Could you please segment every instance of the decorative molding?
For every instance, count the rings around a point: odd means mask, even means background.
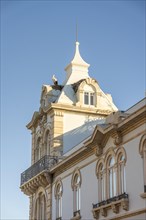
[[[107,217],[107,210],[105,208],[101,208],[100,211],[102,216]]]
[[[77,168],[79,167],[75,168],[75,170],[74,170],[72,175],[71,184],[72,189],[73,191],[75,186],[74,183],[74,179],[77,174],[80,178],[79,186],[81,186],[82,180],[82,178],[81,173],[79,168]]]
[[[117,206],[117,205],[113,203],[112,205],[111,203],[111,207],[113,211],[113,213],[117,213],[115,214],[119,213],[119,206]]]
[[[142,208],[144,209],[141,209],[133,211],[128,211],[124,213],[118,215],[112,216],[114,217],[109,217],[108,220],[121,220],[133,217],[133,216],[137,216],[137,220],[138,219],[138,215],[140,215],[144,213],[146,213],[146,208]]]
[[[116,131],[116,137],[114,139],[114,144],[116,145],[120,145],[121,144],[123,140],[121,131]]]
[[[102,155],[103,151],[103,148],[101,144],[97,144],[99,145],[96,145],[95,151],[95,155],[98,157]]]
[[[57,189],[59,184],[61,188],[62,189],[60,193],[60,196],[62,196],[63,192],[63,186],[61,178],[58,178],[55,183],[54,190],[55,200],[57,197]]]
[[[143,157],[144,151],[145,148],[146,150],[146,133],[144,133],[141,138],[140,141],[139,148],[139,152],[141,156],[142,157]]]

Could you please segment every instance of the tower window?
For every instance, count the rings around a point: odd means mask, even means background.
[[[94,105],[94,93],[92,92],[84,92],[84,104],[87,105]]]

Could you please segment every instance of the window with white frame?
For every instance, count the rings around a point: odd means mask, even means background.
[[[98,181],[98,202],[97,204],[93,204],[93,213],[95,217],[99,217],[99,214],[100,210],[102,214],[105,218],[107,215],[107,210],[112,208],[114,213],[118,213],[119,211],[119,206],[122,206],[124,210],[128,210],[129,208],[129,204],[128,195],[126,192],[126,181],[125,174],[126,154],[125,150],[123,147],[119,147],[117,150],[113,148],[109,149],[108,149],[107,153],[103,154],[99,160],[98,161],[96,167],[96,173]],[[113,205],[112,201],[116,203]]]
[[[126,192],[126,183],[125,168],[125,158],[123,154],[121,152],[118,157],[118,162],[117,166],[118,170],[117,168],[118,182],[118,189],[119,187],[118,191],[118,194],[124,194],[122,193]]]
[[[56,219],[61,219],[62,217],[62,198],[63,188],[62,190],[63,186],[62,188],[62,182],[60,181],[59,180],[55,187],[55,191],[56,205]]]
[[[144,134],[141,138],[139,147],[139,151],[143,161],[143,173],[144,187],[144,193],[146,193],[146,134]]]
[[[80,210],[80,178],[78,174],[76,174],[74,178],[74,211],[76,211]]]
[[[81,187],[80,189],[81,185],[81,175],[79,170],[75,170],[75,171],[72,177],[72,181],[73,197],[73,213],[74,217],[77,216],[81,215],[80,214],[81,204],[80,191]]]
[[[144,143],[143,157],[143,165],[144,179],[144,191],[146,194],[146,139]]]
[[[84,104],[87,105],[94,106],[95,104],[95,92],[92,86],[88,85],[85,85],[84,88],[84,95],[83,99],[84,97],[83,101],[84,99]]]
[[[115,160],[113,156],[111,156],[110,158],[109,156],[107,171],[108,169],[108,177],[107,175],[108,181],[108,197],[111,198],[115,196],[116,196],[116,179],[115,164]]]

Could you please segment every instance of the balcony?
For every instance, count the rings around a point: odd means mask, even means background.
[[[25,182],[29,181],[29,180],[43,171],[48,170],[46,171],[50,170],[50,168],[58,162],[58,157],[54,157],[46,155],[43,157],[29,168],[21,174],[21,184],[22,186]]]
[[[30,195],[34,193],[39,186],[47,186],[51,181],[51,176],[49,173],[50,169],[59,161],[59,157],[52,156],[46,155],[43,157],[29,168],[22,173],[21,176],[21,189],[26,195]]]
[[[106,217],[107,215],[107,211],[108,209],[112,209],[114,213],[118,213],[119,211],[119,206],[120,206],[125,210],[127,211],[129,207],[129,201],[128,194],[124,193],[122,194],[108,199],[100,202],[96,204],[93,204],[93,208],[92,210],[93,216],[96,220],[97,219],[99,218],[99,214],[100,212],[102,216]]]

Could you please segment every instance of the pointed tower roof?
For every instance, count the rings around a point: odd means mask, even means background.
[[[67,76],[65,82],[65,83],[67,82],[69,78],[71,78],[71,82],[69,83],[74,83],[82,79],[89,77],[88,73],[88,69],[90,65],[91,64],[89,64],[83,60],[83,59],[80,54],[79,49],[79,42],[76,41],[76,44],[74,57],[70,63],[70,65],[69,63],[65,69],[66,73],[67,71]]]
[[[79,50],[79,42],[76,42],[75,54],[73,60],[71,62],[66,68],[70,65],[76,65],[89,67],[91,65],[87,63],[86,63],[81,56]]]

